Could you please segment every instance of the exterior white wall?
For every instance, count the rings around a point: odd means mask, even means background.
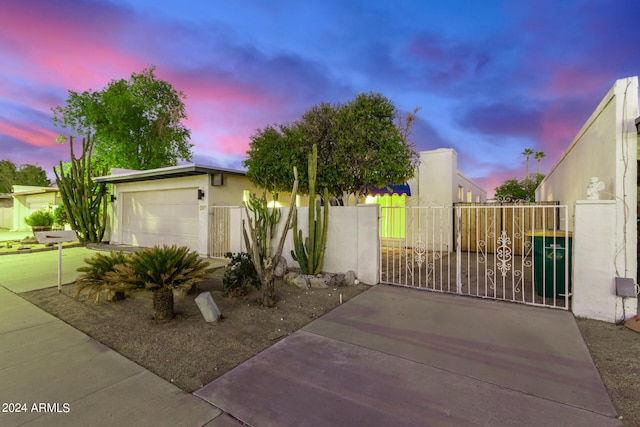
[[[573,290],[572,309],[575,315],[614,323],[626,315],[633,315],[635,308],[635,300],[631,299],[624,300],[616,295],[615,283],[616,269],[613,259],[615,252],[615,240],[610,237],[615,235],[616,223],[609,220],[616,214],[616,202],[612,200],[586,200],[576,202],[576,219],[573,246],[573,278],[574,286]],[[626,304],[623,311],[622,303]]]
[[[637,138],[634,120],[639,116],[638,95],[638,77],[632,77],[617,81],[599,104],[558,162],[544,179],[536,191],[536,201],[559,201],[569,207],[568,229],[581,233],[577,228],[578,222],[576,208],[586,197],[586,190],[589,179],[595,176],[605,183],[605,189],[600,194],[600,199],[609,200],[615,205],[615,209],[599,220],[608,222],[607,227],[613,225],[612,232],[607,235],[613,242],[604,246],[612,251],[601,256],[615,267],[612,271],[603,267],[600,273],[612,275],[609,279],[611,283],[616,276],[636,279],[637,265],[637,233],[635,208],[637,204]],[[589,277],[596,277],[595,273],[591,276],[585,276],[585,281],[574,280],[575,291],[582,295],[574,304],[574,312],[593,312],[588,301],[593,292],[577,289],[581,287],[602,289],[602,285]],[[592,269],[593,259],[577,255],[573,267],[575,272]],[[595,234],[595,229],[605,225],[593,219],[589,221],[588,217],[579,224]],[[605,317],[614,318],[616,312],[611,312],[611,306],[605,306],[600,309],[609,311]],[[628,316],[634,314],[627,311]]]
[[[380,256],[378,226],[379,222],[379,205],[365,205],[334,207],[329,207],[329,227],[322,271],[329,273],[344,273],[349,270],[355,271],[358,279],[364,283],[372,285],[379,283],[379,268]],[[293,248],[293,229],[288,232],[282,255],[286,259],[289,266],[298,267],[297,262],[293,261],[290,253]],[[298,229],[303,230],[303,235],[307,237],[308,207],[300,207],[298,211]],[[282,217],[272,242],[272,250],[275,251],[290,208],[282,208]],[[231,233],[231,247],[234,252],[246,250],[241,233]],[[233,228],[243,220],[236,217],[244,214],[243,209],[231,211]]]
[[[457,167],[457,152],[450,148],[442,148],[434,150],[419,152],[419,164],[414,177],[408,181],[412,194],[408,204],[417,206],[432,205],[451,206],[454,202],[467,202],[467,191],[471,191],[473,203],[479,198],[481,202],[486,201],[486,191],[459,171]],[[462,187],[462,200],[458,199],[458,187]]]
[[[13,227],[13,215],[14,208],[12,207],[0,207],[0,228],[12,229]]]
[[[484,189],[460,172],[457,167],[457,152],[450,148],[441,148],[434,150],[419,152],[420,161],[415,176],[408,183],[411,189],[411,196],[407,201],[407,206],[436,206],[449,207],[458,202],[467,202],[467,192],[471,190],[471,197],[473,204],[477,201],[486,202],[487,194]],[[413,246],[418,235],[436,224],[440,224],[439,232],[432,235],[427,245],[428,250],[446,251],[453,250],[453,235],[452,228],[453,224],[449,219],[446,212],[410,209],[406,211],[406,232],[408,245]],[[463,197],[458,199],[459,191]]]

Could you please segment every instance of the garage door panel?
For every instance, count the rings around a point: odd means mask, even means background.
[[[170,245],[187,246],[194,250],[198,248],[199,232],[199,219],[197,193],[197,188],[185,189],[123,193],[123,200],[122,243],[147,247],[166,244]]]

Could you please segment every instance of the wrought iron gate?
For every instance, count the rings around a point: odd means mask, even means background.
[[[390,284],[520,303],[568,309],[571,292],[571,235],[566,232],[567,206],[531,204],[512,205],[488,204],[478,205],[462,204],[453,206],[403,207],[381,207],[380,239],[381,255],[381,282]]]

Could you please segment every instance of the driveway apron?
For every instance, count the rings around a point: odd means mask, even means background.
[[[547,426],[552,425],[617,426],[621,424],[571,313],[492,301],[378,285],[351,300],[194,393],[251,426],[375,425],[484,426]]]

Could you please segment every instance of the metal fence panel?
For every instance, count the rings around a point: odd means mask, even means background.
[[[382,208],[381,217],[387,229],[398,229],[391,221],[404,221],[404,235],[391,236],[381,230],[381,281],[385,283],[506,301],[568,309],[569,305],[571,269],[570,261],[571,239],[564,231],[567,225],[559,220],[567,217],[567,207],[554,204],[503,205],[489,204],[474,205],[462,204],[452,207],[396,207]]]

